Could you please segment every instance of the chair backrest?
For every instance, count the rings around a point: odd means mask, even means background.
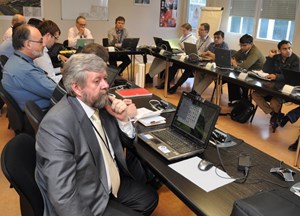
[[[7,112],[9,123],[10,128],[14,130],[16,134],[17,134],[23,131],[24,127],[24,114],[17,103],[14,99],[3,87],[2,83],[0,81],[0,96],[6,104],[7,106]]]
[[[1,156],[1,167],[4,174],[10,183],[12,187],[16,190],[20,197],[21,212],[23,216],[34,215],[36,216],[43,215],[44,207],[43,199],[40,191],[36,183],[35,178],[36,155],[35,144],[35,139],[29,135],[25,134],[19,134],[13,138],[7,143],[3,149]]]
[[[108,47],[109,45],[109,43],[108,38],[103,38],[102,40],[102,44],[104,47]]]
[[[39,125],[43,118],[45,114],[42,110],[35,102],[31,101],[27,101],[25,105],[25,113],[29,121],[29,122],[33,128],[35,132],[36,134],[39,126]]]
[[[0,80],[2,80],[3,72],[3,68],[8,59],[8,57],[4,55],[0,55]]]

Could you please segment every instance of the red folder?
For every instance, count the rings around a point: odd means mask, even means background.
[[[150,96],[153,94],[146,89],[144,88],[133,88],[131,89],[123,89],[117,90],[114,92],[123,98],[129,98],[145,96]]]

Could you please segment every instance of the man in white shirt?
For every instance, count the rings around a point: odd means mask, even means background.
[[[13,38],[12,37],[12,27],[17,23],[26,23],[25,17],[20,14],[15,14],[12,19],[11,24],[11,25],[6,31],[3,36],[3,41],[9,39]]]
[[[82,38],[93,39],[93,37],[90,30],[86,28],[87,23],[86,22],[86,18],[82,16],[78,16],[76,20],[76,24],[75,26],[70,28],[68,32],[68,46],[71,47],[75,47],[77,42],[77,39]]]
[[[46,20],[38,28],[42,35],[45,46],[43,50],[43,55],[40,57],[35,59],[34,61],[35,65],[47,72],[48,76],[52,79],[57,83],[58,83],[62,76],[61,75],[57,75],[55,74],[60,74],[61,70],[60,68],[54,68],[50,57],[48,53],[48,49],[52,47],[57,40],[60,35],[61,32],[57,24],[50,20]]]

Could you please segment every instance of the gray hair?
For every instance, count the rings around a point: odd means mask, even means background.
[[[78,83],[81,87],[85,87],[86,83],[86,72],[97,72],[101,73],[106,71],[106,63],[99,57],[94,54],[84,54],[78,53],[80,54],[75,54],[71,56],[65,64],[63,68],[63,82],[65,87],[68,94],[72,96],[76,96],[75,92],[72,89],[72,84],[74,83]]]

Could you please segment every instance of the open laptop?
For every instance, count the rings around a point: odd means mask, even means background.
[[[197,46],[196,44],[184,42],[184,50],[186,54],[188,57],[187,56],[187,61],[194,63],[203,62],[204,62],[205,65],[205,62],[211,61],[211,59],[209,58],[202,57],[198,55],[198,51]]]
[[[107,81],[109,85],[109,87],[112,87],[114,84],[114,82],[116,78],[120,71],[120,68],[118,68],[114,66],[108,65],[107,68]]]
[[[199,97],[183,91],[170,127],[138,134],[138,138],[142,140],[152,148],[168,160],[176,160],[185,158],[203,152],[207,146],[210,139],[211,134],[214,129],[220,111],[220,107]]]
[[[214,54],[215,52],[215,62],[217,67],[221,69],[232,69],[231,62],[231,51],[229,50],[218,48],[216,48]]]
[[[156,45],[156,47],[160,48],[162,44],[163,39],[158,37],[153,37],[155,45]]]
[[[122,42],[121,50],[128,50],[132,51],[136,50],[139,40],[139,38],[124,38]]]
[[[80,38],[78,40],[77,38],[76,47],[78,49],[80,49],[81,47],[81,49],[87,45],[91,43],[94,43],[94,39]]]
[[[285,69],[283,68],[281,69],[284,77],[285,84],[287,84],[293,86],[300,86],[300,71],[296,71],[288,69]]]
[[[161,48],[169,52],[174,55],[178,54],[183,53],[183,51],[177,48],[171,48],[171,46],[169,42],[170,41],[162,40],[161,43],[160,49]]]

